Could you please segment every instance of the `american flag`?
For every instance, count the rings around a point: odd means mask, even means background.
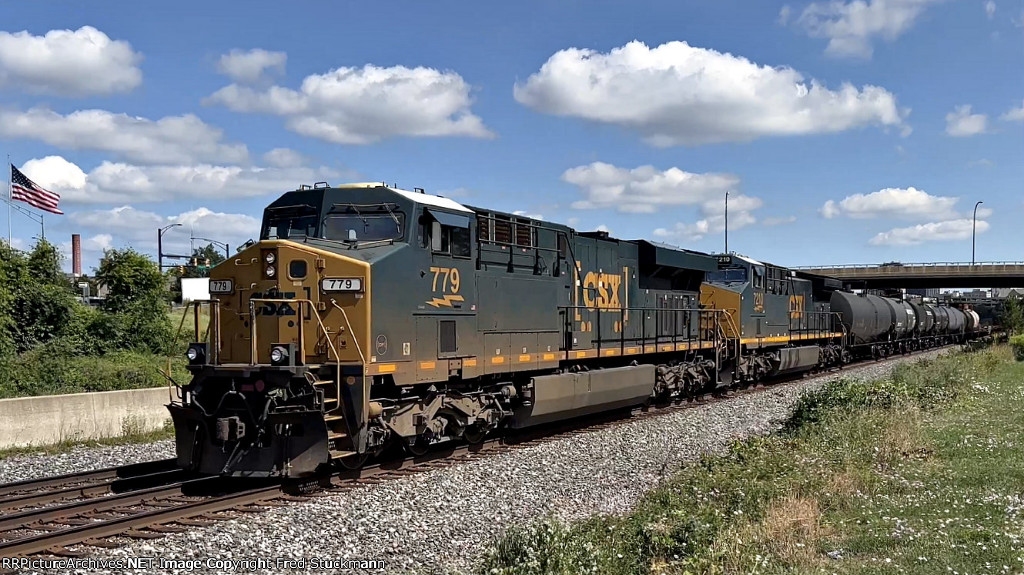
[[[24,202],[44,211],[56,214],[63,215],[62,211],[57,208],[60,198],[59,194],[44,189],[27,177],[12,164],[11,169],[11,189],[12,199]]]

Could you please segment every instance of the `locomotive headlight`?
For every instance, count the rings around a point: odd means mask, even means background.
[[[192,343],[188,348],[185,355],[191,365],[201,364],[205,363],[206,355],[206,343]]]
[[[275,266],[269,264],[266,268],[265,273],[268,278],[273,278],[276,274],[276,270]]]
[[[295,343],[274,343],[270,349],[270,361],[272,366],[284,366],[293,365],[296,360],[296,353],[297,349]]]
[[[271,350],[270,355],[271,362],[274,364],[279,364],[284,362],[287,358],[287,354],[285,349],[280,347],[276,347]]]
[[[276,260],[276,256],[274,252],[267,252],[265,255],[265,262],[268,264],[273,264]]]

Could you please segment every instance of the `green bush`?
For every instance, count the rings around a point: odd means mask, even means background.
[[[1011,347],[1013,350],[1016,361],[1024,361],[1024,334],[1011,337],[1009,342]]]
[[[159,386],[167,382],[159,371],[172,344],[171,324],[167,314],[168,289],[154,261],[132,249],[106,251],[97,274],[97,281],[109,290],[110,295],[100,310],[79,303],[72,285],[61,269],[61,255],[53,245],[41,240],[30,252],[19,252],[0,240],[0,397],[5,397]],[[175,376],[184,380],[183,372]]]
[[[74,355],[64,346],[64,342],[56,341],[39,347],[18,356],[0,359],[0,398],[158,387],[168,383],[161,371],[167,367],[165,362],[153,354],[134,351],[119,351],[101,355],[86,356]],[[172,364],[172,377],[179,382],[188,379],[183,360],[176,359]]]

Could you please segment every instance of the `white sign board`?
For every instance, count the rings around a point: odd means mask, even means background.
[[[182,302],[198,300],[210,300],[209,282],[209,278],[181,278]]]

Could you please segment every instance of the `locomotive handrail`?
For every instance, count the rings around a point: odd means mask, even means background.
[[[365,357],[361,350],[358,340],[353,331],[347,314],[343,308],[337,304],[335,299],[331,298],[330,301],[333,306],[339,310],[342,314],[350,334],[352,334],[353,341],[360,358],[361,363],[365,366],[366,362]]]
[[[209,346],[211,362],[218,363],[221,349],[220,326],[220,299],[210,299],[204,300],[191,300],[186,302],[178,329],[173,340],[172,347],[180,338],[189,309],[193,309],[194,327],[194,342],[200,342],[200,323],[201,307],[204,303],[210,306],[210,322],[207,327],[205,339],[212,340],[213,345]],[[171,377],[172,367],[171,367],[173,348],[169,353],[167,359],[167,368],[163,375],[168,379],[170,389],[171,384],[180,387]]]
[[[304,298],[281,299],[261,298],[250,298],[251,353],[250,365],[256,365],[257,349],[257,343],[255,313],[255,302],[266,303],[285,303],[306,304],[316,319],[320,329],[324,334],[330,350],[334,352],[335,360],[340,371],[340,355],[330,338],[330,333],[326,328],[312,301]],[[298,322],[298,345],[303,363],[305,363],[305,350],[303,344],[303,322]]]

